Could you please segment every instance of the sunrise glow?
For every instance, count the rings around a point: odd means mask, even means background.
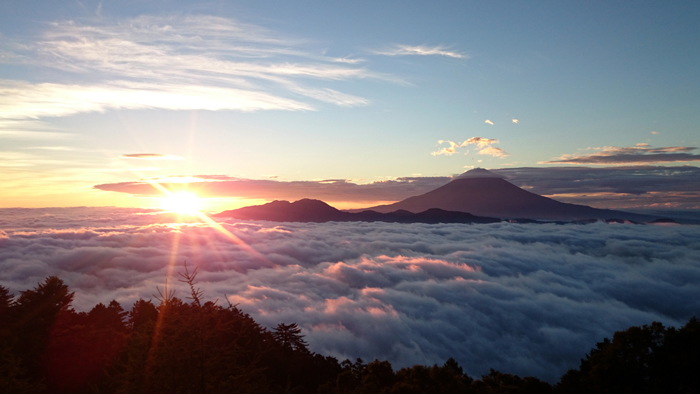
[[[201,200],[194,193],[188,192],[176,192],[178,193],[173,193],[161,198],[161,205],[163,209],[180,214],[190,215],[197,214],[201,207]]]
[[[648,2],[531,2],[319,1],[140,1],[131,5],[100,0],[7,1],[0,2],[0,381],[1,392],[56,393],[188,392],[280,392],[354,394],[373,392],[452,393],[528,392],[546,394],[597,392],[699,393],[700,289],[700,74],[693,65],[700,63],[700,1]]]

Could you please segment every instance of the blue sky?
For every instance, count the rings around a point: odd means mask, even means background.
[[[577,165],[697,165],[700,142],[699,10],[698,2],[649,3],[621,2],[541,2],[530,4],[518,2],[355,2],[344,4],[317,1],[201,2],[148,1],[130,2],[62,2],[5,1],[0,6],[0,175],[6,179],[1,206],[94,205],[149,206],[147,199],[93,189],[96,184],[127,182],[173,175],[224,175],[230,177],[292,181],[340,179],[363,183],[415,176],[449,176],[475,166],[490,168]],[[236,195],[220,196],[219,204],[231,204]],[[482,143],[465,143],[476,136]]]

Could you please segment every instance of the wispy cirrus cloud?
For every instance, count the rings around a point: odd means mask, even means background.
[[[123,158],[135,159],[154,160],[184,160],[184,158],[179,156],[171,155],[166,155],[155,153],[138,153],[134,154],[124,154],[120,156]]]
[[[36,84],[20,81],[0,81],[0,118],[13,119],[30,119],[67,116],[85,112],[102,112],[112,109],[126,109],[213,110],[238,110],[243,111],[266,110],[313,110],[314,107],[304,102],[280,97],[273,94],[248,90],[197,85],[181,85],[169,83],[142,83],[122,81],[113,81],[92,85],[76,85],[49,83]]]
[[[564,164],[587,165],[634,165],[679,162],[687,162],[700,161],[700,155],[691,153],[698,147],[683,147],[679,146],[671,147],[663,147],[655,148],[646,143],[640,143],[630,147],[614,147],[592,148],[600,151],[595,153],[586,155],[578,154],[566,154],[557,159],[548,161],[543,161],[538,164]]]
[[[0,62],[54,69],[50,79],[42,82],[0,80],[0,117],[7,119],[22,119],[69,115],[113,109],[188,109],[252,111],[259,110],[315,110],[314,101],[341,106],[357,106],[369,104],[369,100],[339,91],[331,87],[306,84],[312,80],[333,83],[353,79],[371,78],[390,80],[396,79],[358,66],[359,59],[334,58],[315,53],[305,41],[278,37],[275,33],[256,26],[218,17],[201,15],[161,17],[145,16],[127,20],[96,20],[89,23],[62,21],[51,23],[41,36],[31,41],[5,40],[0,49],[3,53]]]
[[[431,46],[425,45],[417,45],[415,46],[398,44],[386,49],[371,51],[375,54],[389,56],[405,56],[409,55],[428,56],[444,56],[453,58],[464,59],[468,58],[468,56],[459,52],[453,50],[449,47],[444,45]]]
[[[447,143],[449,146],[430,153],[435,156],[440,155],[445,155],[450,156],[457,152],[458,148],[467,147],[470,145],[475,145],[477,149],[477,153],[483,155],[488,155],[496,157],[504,157],[509,155],[505,151],[500,148],[490,146],[499,143],[500,141],[496,139],[491,139],[479,137],[473,137],[461,143],[450,141],[441,140],[437,143],[442,144]]]

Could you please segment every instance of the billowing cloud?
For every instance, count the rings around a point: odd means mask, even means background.
[[[282,322],[298,322],[313,351],[342,358],[389,359],[395,367],[437,363],[454,356],[472,377],[487,373],[489,368],[554,380],[571,367],[597,342],[617,330],[654,321],[679,326],[700,309],[700,226],[673,227],[595,224],[583,226],[500,224],[482,225],[406,225],[383,223],[329,223],[319,224],[225,221],[221,225],[260,253],[252,254],[211,227],[193,219],[180,224],[175,216],[147,210],[95,208],[70,208],[62,209],[2,209],[0,217],[0,283],[15,293],[34,286],[47,275],[59,275],[77,293],[74,305],[79,311],[114,298],[128,308],[139,297],[150,299],[165,280],[172,264],[176,273],[184,261],[199,266],[199,284],[208,300],[222,302],[224,295],[268,328]],[[189,292],[175,280],[169,282],[182,298]]]
[[[495,125],[494,124],[491,120],[486,119],[484,123],[491,125]]]
[[[179,156],[170,155],[166,155],[155,153],[138,153],[134,154],[124,154],[120,157],[127,158],[135,159],[154,160],[181,160],[185,159]]]
[[[384,50],[379,50],[373,51],[374,54],[390,56],[403,56],[408,55],[429,56],[433,55],[444,56],[461,59],[468,58],[466,55],[452,50],[448,47],[443,45],[434,46],[420,45],[416,46],[406,45],[396,45],[392,47]]]
[[[700,155],[691,153],[697,147],[679,147],[681,146],[655,148],[646,143],[640,143],[632,147],[604,147],[598,152],[586,155],[575,154],[562,156],[558,159],[554,160],[540,162],[539,164],[565,164],[588,165],[634,165],[679,162],[687,162],[700,161]]]
[[[303,80],[311,79],[328,82],[365,78],[393,79],[358,66],[352,61],[341,61],[307,51],[300,40],[283,39],[262,28],[219,17],[201,15],[161,17],[145,16],[119,21],[99,19],[87,24],[71,21],[51,22],[41,36],[31,41],[21,42],[5,40],[3,50],[13,55],[3,57],[4,62],[48,68],[61,72],[82,75],[92,82],[78,83],[62,82],[55,72],[54,81],[36,82],[0,80],[0,118],[22,119],[52,116],[62,116],[113,109],[232,110],[248,111],[261,110],[313,110],[315,106],[308,99],[344,106],[366,105],[368,100],[327,87],[306,85]]]
[[[473,137],[461,143],[456,143],[452,141],[447,141],[441,140],[437,142],[440,144],[448,143],[450,147],[442,148],[437,151],[430,153],[435,156],[438,155],[445,155],[450,156],[457,152],[457,148],[466,147],[470,145],[476,145],[479,154],[486,155],[490,155],[496,157],[504,157],[509,155],[506,152],[499,148],[492,147],[491,144],[498,144],[500,140],[494,139],[490,139],[479,137]]]

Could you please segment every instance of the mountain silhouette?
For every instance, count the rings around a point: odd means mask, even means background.
[[[620,211],[593,208],[588,206],[564,203],[529,192],[510,183],[501,176],[484,169],[473,169],[457,177],[447,184],[425,194],[408,198],[396,203],[372,207],[367,209],[383,213],[404,210],[417,213],[436,208],[447,211],[466,212],[480,216],[515,219],[556,220],[618,219],[647,222],[656,219],[656,217]]]
[[[422,212],[415,213],[405,210],[397,210],[385,213],[369,210],[354,213],[341,211],[320,200],[304,199],[294,202],[277,200],[263,205],[246,207],[222,212],[212,216],[217,217],[231,217],[246,220],[260,220],[284,222],[327,222],[331,221],[342,222],[351,221],[409,223],[490,223],[499,222],[500,219],[476,216],[466,212],[452,212],[436,208],[428,209]]]

